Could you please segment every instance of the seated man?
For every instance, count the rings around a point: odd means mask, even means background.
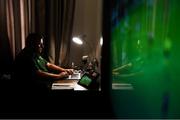
[[[44,59],[41,55],[42,51],[44,47],[43,42],[43,38],[41,35],[34,33],[32,33],[27,37],[25,47],[16,57],[14,64],[14,75],[15,81],[18,85],[19,87],[24,89],[27,90],[43,90],[41,89],[45,88],[44,90],[48,88],[49,89],[54,80],[62,79],[73,73],[73,70],[71,69],[65,69],[54,64],[50,63]]]

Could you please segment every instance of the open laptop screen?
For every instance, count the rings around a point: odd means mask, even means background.
[[[78,82],[78,84],[86,88],[89,88],[90,84],[91,86],[92,80],[87,74],[84,74]]]

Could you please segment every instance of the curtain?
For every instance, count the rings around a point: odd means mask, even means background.
[[[1,14],[0,21],[0,61],[5,67],[1,67],[3,71],[6,66],[7,65],[3,63],[11,63],[15,57],[25,46],[25,39],[28,35],[30,33],[34,32],[39,33],[44,35],[45,41],[45,50],[44,55],[52,62],[58,65],[63,65],[61,64],[67,65],[69,60],[68,53],[69,55],[69,47],[71,38],[74,9],[75,0],[0,0],[0,16]]]
[[[48,35],[49,43],[49,52],[48,50],[49,60],[52,62],[58,65],[64,66],[68,66],[69,64],[69,55],[68,57],[70,50],[70,41],[72,37],[73,22],[74,16],[75,4],[75,0],[50,0],[52,1],[48,1],[47,6],[49,13],[48,12],[47,24],[49,25],[47,29],[48,30],[46,34]]]
[[[11,67],[10,69],[11,65],[12,61],[13,61],[12,56],[10,49],[11,49],[9,42],[7,31],[7,26],[6,28],[7,23],[6,12],[5,13],[6,9],[6,0],[0,0],[0,16],[1,14],[0,21],[0,76],[1,78],[1,74],[7,73],[11,72]]]
[[[29,21],[29,7],[27,6],[28,4],[28,0],[21,0],[17,1],[11,0],[6,0],[6,4],[7,22],[7,30],[9,41],[11,47],[11,51],[14,59],[15,57],[25,45],[25,39],[27,36],[29,32],[29,27],[30,29],[29,23],[30,19]]]
[[[46,9],[45,5],[46,1],[44,0],[15,0],[17,1],[11,0],[5,0],[7,17],[7,26],[9,42],[12,49],[11,50],[14,58],[25,46],[25,40],[29,33],[32,33],[34,32],[45,35],[46,26],[45,24],[46,18],[45,20]]]

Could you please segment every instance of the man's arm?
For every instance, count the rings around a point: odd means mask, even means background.
[[[68,77],[69,74],[66,72],[62,72],[58,74],[55,74],[46,72],[39,70],[37,72],[38,76],[41,76],[43,78],[48,78],[55,79],[59,79],[63,78]]]
[[[48,62],[47,65],[48,68],[53,70],[57,70],[61,72],[65,72],[66,70],[63,68],[54,64]]]

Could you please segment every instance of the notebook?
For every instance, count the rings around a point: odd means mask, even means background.
[[[52,90],[73,90],[74,88],[74,83],[53,83],[52,86]]]
[[[89,89],[86,89],[86,88],[82,86],[77,84],[77,82],[75,83],[54,83],[52,84],[52,88],[50,89],[55,90],[67,90],[80,91],[85,91]]]

